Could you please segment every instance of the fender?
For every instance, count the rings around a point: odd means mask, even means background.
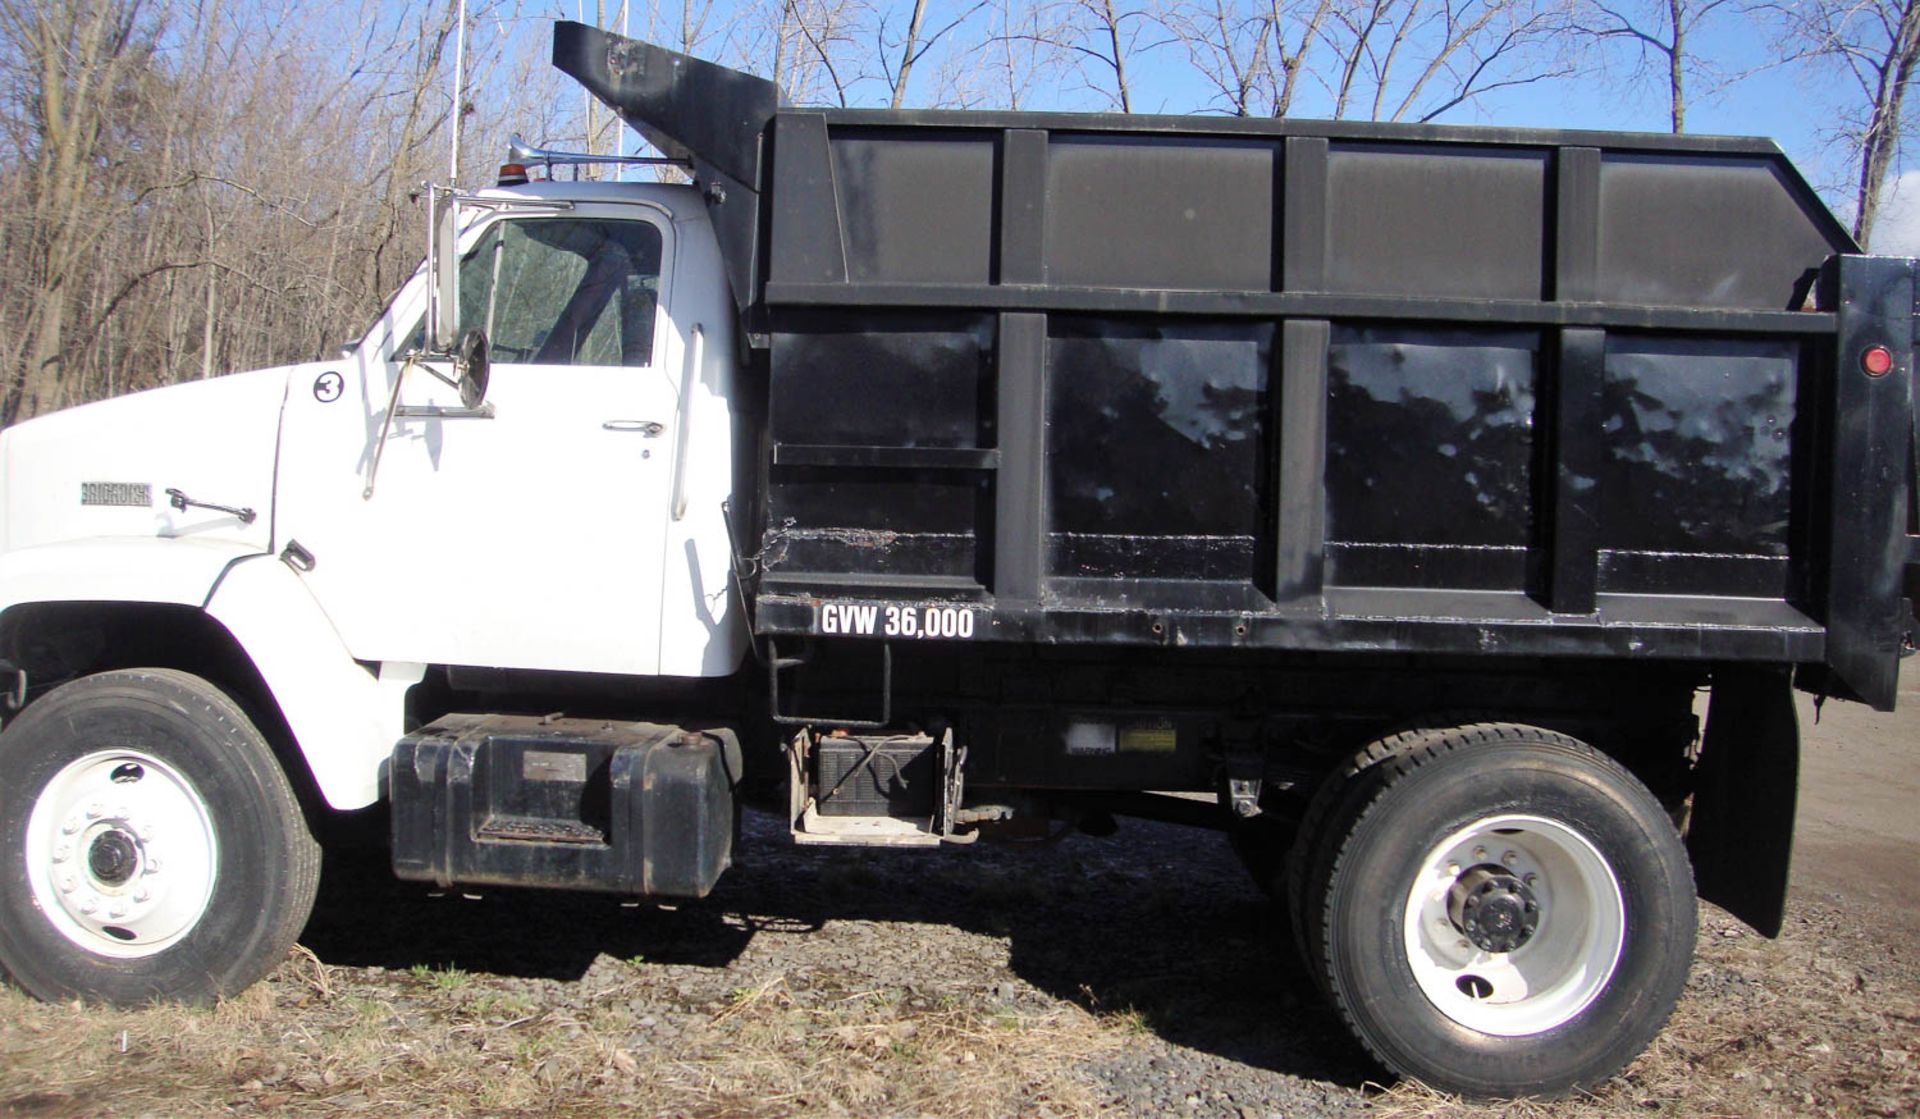
[[[233,564],[207,597],[206,611],[229,631],[251,659],[276,700],[326,802],[336,810],[366,807],[379,800],[381,769],[402,734],[405,690],[423,678],[425,665],[389,662],[369,667],[354,660],[320,606],[294,571],[271,556],[259,555]]]
[[[270,554],[236,541],[121,538],[86,540],[0,553],[0,611],[35,602],[119,602],[182,605],[202,610],[225,629],[251,661],[281,711],[322,797],[332,809],[363,808],[379,800],[381,766],[402,733],[405,690],[424,676],[424,666],[395,664],[366,667],[355,661],[297,574]]]

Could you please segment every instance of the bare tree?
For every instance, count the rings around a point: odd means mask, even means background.
[[[1215,89],[1214,104],[1235,116],[1288,115],[1308,57],[1321,43],[1322,32],[1336,0],[1176,0],[1161,19],[1171,35],[1185,47],[1191,66]]]
[[[912,0],[906,34],[896,42],[888,40],[888,17],[882,13],[875,32],[877,52],[881,62],[882,74],[890,89],[890,108],[899,109],[905,102],[909,84],[915,65],[946,38],[986,6],[986,0],[979,0],[961,7],[960,11],[939,28],[930,30],[925,26],[930,0]],[[889,68],[888,58],[897,54],[898,64]]]
[[[1363,116],[1373,119],[1430,121],[1494,90],[1539,82],[1569,73],[1572,65],[1552,55],[1551,48],[1564,29],[1558,9],[1547,0],[1362,0],[1333,10],[1324,39],[1332,58],[1329,87],[1335,118]]]
[[[13,128],[22,138],[23,171],[8,184],[7,275],[11,298],[0,303],[18,328],[7,332],[5,400],[0,415],[6,421],[50,410],[83,395],[67,351],[78,319],[86,314],[88,254],[111,228],[115,215],[99,208],[115,169],[104,157],[117,131],[131,127],[141,99],[139,90],[163,11],[145,9],[140,0],[5,0],[0,3],[0,41],[9,75],[9,110],[21,118]]]
[[[1165,44],[1166,39],[1152,39],[1143,44],[1142,37],[1160,27],[1152,10],[1132,0],[1057,0],[1045,15],[1017,31],[1008,32],[1010,37],[1052,50],[1070,61],[1071,69],[1081,77],[1084,89],[1098,94],[1110,107],[1126,113],[1133,112],[1133,88],[1128,65],[1135,56]]]
[[[786,104],[852,103],[860,77],[859,38],[862,32],[860,0],[755,0],[735,12],[736,27],[722,60],[769,77]]]
[[[1065,43],[1067,35],[1061,20],[1063,9],[1049,0],[991,0],[990,26],[986,37],[972,52],[980,57],[983,71],[992,76],[987,101],[1017,110],[1025,107],[1068,66]]]
[[[1162,19],[1170,34],[1185,47],[1190,65],[1215,89],[1214,101],[1231,115],[1242,117],[1265,114],[1267,94],[1274,87],[1268,67],[1269,48],[1277,31],[1274,18],[1264,6],[1232,0],[1189,0],[1171,5]]]
[[[0,166],[0,320],[0,419],[15,420],[94,397],[243,368],[319,356],[342,340],[337,331],[363,322],[419,261],[412,186],[445,168],[446,70],[439,59],[453,8],[444,0],[339,0],[330,4],[210,0],[0,0],[0,128],[23,155]],[[480,101],[503,108],[466,107],[473,163],[484,163],[525,109],[547,113],[545,99],[515,98],[494,72],[509,51],[509,8],[472,0],[479,36],[469,77]]]
[[[1578,33],[1605,46],[1623,46],[1630,57],[1634,76],[1656,76],[1666,87],[1671,131],[1677,134],[1685,131],[1688,79],[1703,73],[1703,59],[1693,50],[1693,36],[1728,7],[1729,0],[1590,0],[1576,14],[1573,25]]]
[[[1854,237],[1863,245],[1870,245],[1886,185],[1906,140],[1905,100],[1920,59],[1920,0],[1801,0],[1797,3],[1768,5],[1760,9],[1774,20],[1783,38],[1784,54],[1815,67],[1819,76],[1840,76],[1844,81],[1838,129],[1851,154],[1853,167]]]

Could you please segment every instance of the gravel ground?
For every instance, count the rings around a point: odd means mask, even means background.
[[[639,1061],[668,1049],[743,992],[768,991],[800,1010],[839,1006],[878,991],[914,1010],[953,1009],[1019,1021],[1067,1014],[1091,1044],[1071,1070],[1073,1104],[1133,1113],[1337,1115],[1362,1107],[1360,1088],[1375,1073],[1316,995],[1292,953],[1283,915],[1259,895],[1217,835],[1130,820],[1106,840],[1073,835],[1054,843],[902,851],[795,849],[776,816],[748,813],[740,861],[710,899],[668,911],[528,893],[432,898],[395,886],[375,905],[364,896],[326,898],[304,941],[328,964],[377,969],[419,967],[518,979],[546,1000],[585,1007],[615,992],[642,1023],[626,1041]],[[1046,1100],[1037,1092],[1016,1107],[1034,1113]]]
[[[484,1115],[1063,1115],[1286,1116],[1920,1115],[1920,933],[1912,918],[1920,816],[1907,808],[1920,781],[1920,701],[1895,718],[1832,704],[1817,728],[1808,718],[1808,780],[1796,898],[1785,937],[1768,942],[1706,906],[1691,983],[1672,1024],[1650,1051],[1592,1098],[1480,1108],[1408,1085],[1384,1087],[1296,963],[1282,914],[1258,895],[1217,835],[1127,820],[1113,837],[924,851],[794,849],[777,818],[750,812],[740,861],[709,900],[668,909],[535,891],[439,896],[391,880],[380,863],[330,862],[319,906],[298,950],[270,980],[219,1008],[124,1011],[42,1005],[0,989],[0,1115],[353,1114]]]

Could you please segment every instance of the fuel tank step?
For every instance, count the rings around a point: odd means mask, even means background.
[[[488,714],[455,714],[444,717],[399,740],[391,764],[393,867],[397,877],[437,884],[535,886],[678,898],[704,897],[729,865],[738,822],[734,793],[742,769],[737,735],[730,727],[694,729],[664,724]]]

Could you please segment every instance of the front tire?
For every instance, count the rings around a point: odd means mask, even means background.
[[[0,735],[0,965],[23,989],[42,999],[86,998],[129,1007],[157,999],[202,1002],[236,994],[276,966],[303,928],[317,889],[320,855],[285,775],[263,737],[230,698],[204,679],[168,669],[139,669],[95,675],[64,685],[25,709]]]
[[[1318,836],[1302,836],[1323,849],[1301,886],[1306,954],[1355,1036],[1391,1071],[1449,1091],[1481,1097],[1552,1096],[1594,1087],[1638,1055],[1664,1025],[1684,986],[1692,958],[1697,916],[1690,870],[1679,837],[1656,799],[1624,768],[1583,743],[1539,728],[1489,723],[1446,731],[1364,769]]]

